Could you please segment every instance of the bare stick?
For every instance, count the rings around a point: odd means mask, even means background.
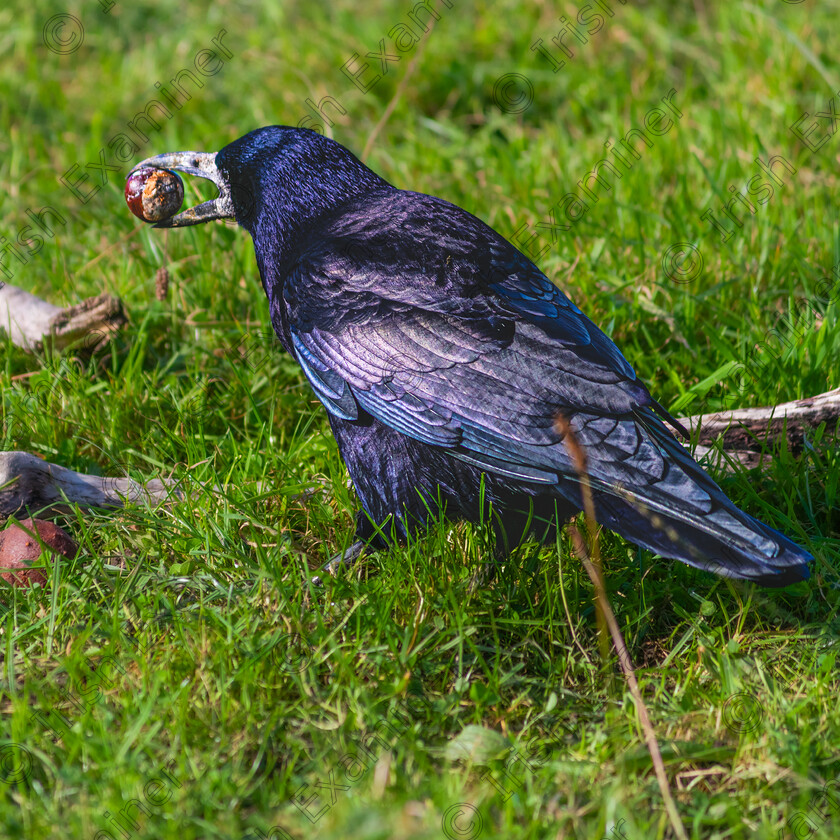
[[[707,445],[722,435],[725,449],[755,450],[757,440],[776,439],[784,433],[791,443],[799,447],[808,433],[824,422],[830,424],[829,432],[834,432],[834,427],[840,417],[840,387],[809,398],[792,401],[773,406],[740,409],[679,418],[682,423],[698,434],[698,441]]]
[[[43,460],[30,453],[20,451],[0,452],[0,519],[29,510],[35,512],[49,508],[62,508],[74,504],[84,507],[121,508],[126,503],[146,499],[153,504],[181,498],[182,494],[176,488],[176,482],[156,479],[142,484],[130,478],[112,478],[82,474]]]
[[[3,283],[0,287],[0,329],[8,332],[13,343],[31,352],[39,351],[48,343],[60,350],[82,339],[96,337],[92,344],[102,345],[126,320],[120,299],[105,295],[96,296],[64,309],[41,299],[18,287]]]
[[[764,453],[750,450],[730,450],[711,446],[697,445],[693,452],[693,457],[698,460],[705,457],[707,465],[714,469],[725,472],[735,472],[737,463],[746,469],[759,469],[770,463],[774,459],[771,452]]]

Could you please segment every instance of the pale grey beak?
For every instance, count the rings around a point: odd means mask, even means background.
[[[217,186],[219,193],[217,197],[185,210],[168,219],[157,222],[153,227],[160,228],[180,227],[195,225],[217,219],[235,218],[230,186],[219,171],[215,163],[216,154],[190,151],[182,152],[164,153],[145,160],[135,166],[129,174],[143,167],[153,167],[181,172],[209,180]]]

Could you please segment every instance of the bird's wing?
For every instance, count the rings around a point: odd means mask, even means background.
[[[397,245],[377,228],[371,232],[354,230],[355,241],[323,242],[308,251],[288,277],[284,291],[292,343],[299,362],[322,403],[334,415],[353,421],[365,412],[409,437],[450,450],[452,454],[491,472],[538,483],[556,484],[561,476],[576,477],[576,469],[557,419],[561,414],[590,454],[588,470],[595,481],[605,486],[657,484],[668,470],[668,458],[645,426],[662,426],[649,410],[650,396],[616,346],[532,263],[491,229],[460,231],[450,240],[432,225],[412,239],[401,234]],[[711,499],[686,477],[687,500],[707,509]]]

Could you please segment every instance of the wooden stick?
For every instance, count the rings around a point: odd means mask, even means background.
[[[749,469],[760,469],[771,459],[771,455],[761,451],[764,444],[773,445],[784,435],[793,451],[800,451],[808,434],[825,421],[829,436],[835,436],[840,418],[840,387],[809,398],[787,402],[774,406],[747,408],[678,418],[679,422],[690,429],[698,444],[693,452],[696,458],[706,457],[715,469],[732,472],[738,463]],[[708,446],[720,439],[722,447]]]
[[[108,295],[100,295],[63,309],[39,298],[20,288],[7,284],[0,284],[0,329],[8,332],[13,343],[30,352],[40,351],[47,343],[60,350],[85,338],[85,346],[95,349],[108,341],[110,337],[126,320],[121,301]]]
[[[155,479],[142,484],[130,478],[114,478],[82,474],[43,460],[32,454],[20,451],[0,452],[0,519],[30,511],[34,514],[48,508],[64,508],[75,503],[83,507],[120,508],[127,502],[135,502],[144,499],[156,504],[183,497],[176,487],[177,482]]]
[[[705,459],[705,466],[715,470],[726,472],[735,472],[738,465],[749,470],[760,469],[773,460],[771,452],[763,453],[750,450],[732,450],[711,446],[697,445],[692,452],[694,458],[698,460]]]
[[[784,433],[793,449],[800,449],[808,433],[825,421],[828,425],[828,432],[835,435],[840,417],[840,387],[819,395],[774,406],[744,409],[678,418],[699,438],[694,455],[708,458],[716,469],[732,471],[736,462],[750,469],[760,468],[770,456],[762,453],[759,448],[763,441],[774,442]],[[171,481],[155,480],[141,484],[129,478],[118,479],[84,475],[44,461],[25,452],[0,453],[0,518],[28,509],[40,509],[61,504],[64,500],[84,506],[122,507],[125,501],[135,501],[144,497],[157,502],[180,497]],[[60,349],[86,336],[104,343],[125,320],[121,301],[105,295],[88,299],[75,306],[62,309],[7,283],[0,287],[0,324],[5,323],[14,343],[29,350],[41,349],[45,340],[52,340]],[[721,437],[723,450],[707,445]]]
[[[722,435],[725,449],[737,450],[755,450],[757,440],[776,439],[784,433],[792,444],[799,447],[808,433],[826,421],[829,425],[829,432],[833,433],[840,414],[840,387],[809,398],[784,403],[774,406],[741,409],[679,418],[693,433],[697,432],[699,442],[705,444],[711,443]]]
[[[573,524],[569,528],[575,552],[581,561],[596,589],[596,601],[604,615],[609,632],[618,655],[619,664],[625,677],[636,707],[647,747],[649,752],[668,816],[676,837],[680,840],[689,840],[673,798],[655,732],[635,676],[635,670],[616,618],[609,602],[600,569],[589,558],[583,537]],[[592,540],[593,534],[586,516],[587,526]],[[597,532],[593,538],[597,541]]]

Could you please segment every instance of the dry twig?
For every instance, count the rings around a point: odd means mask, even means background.
[[[655,732],[639,688],[631,658],[607,596],[602,574],[594,502],[589,481],[584,450],[579,444],[567,419],[561,415],[557,418],[556,427],[561,434],[580,478],[585,519],[592,549],[592,560],[587,551],[585,541],[573,524],[570,529],[575,551],[592,581],[595,588],[600,632],[604,623],[608,629],[619,658],[619,663],[631,691],[670,823],[678,840],[689,840],[673,798]]]

